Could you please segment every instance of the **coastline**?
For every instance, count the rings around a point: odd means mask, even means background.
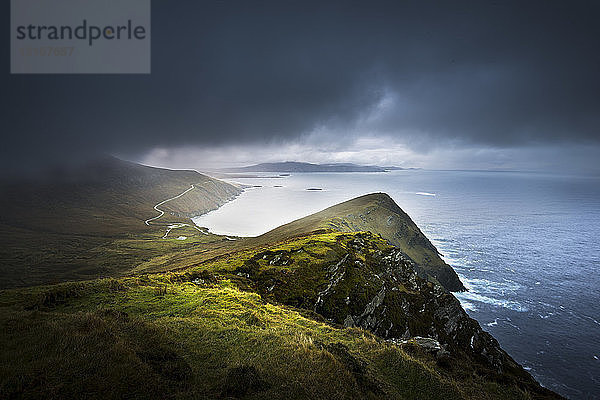
[[[327,174],[295,174],[279,182],[286,186],[282,189],[294,195],[306,196],[305,188],[313,186],[326,187],[327,191],[315,192],[301,204],[312,205],[328,197],[335,204],[343,198],[341,185],[348,188],[348,197],[379,187],[391,193],[437,247],[448,264],[452,265],[466,286],[471,285],[472,291],[456,295],[468,313],[479,321],[483,328],[499,340],[506,349],[546,387],[578,399],[587,391],[593,393],[594,371],[599,371],[593,341],[599,330],[593,310],[594,300],[586,281],[579,281],[575,273],[591,265],[598,248],[587,240],[595,230],[593,225],[582,225],[577,212],[568,206],[574,201],[597,216],[597,206],[586,179],[576,189],[558,197],[557,188],[562,187],[564,180],[560,175],[553,178],[531,174],[431,171],[402,171],[386,174],[385,180],[375,178],[364,179],[358,174],[335,175],[330,181]],[[283,200],[274,208],[271,201],[286,198],[266,181],[252,178],[249,183],[263,184],[263,188],[249,190],[245,195],[263,193],[249,203],[247,197],[241,197],[218,212],[254,206],[294,212]],[[586,233],[579,247],[563,250],[570,254],[568,264],[572,266],[570,281],[566,282],[553,276],[561,258],[555,250],[565,235],[580,237]],[[512,194],[532,185],[536,188],[531,201]],[[586,293],[582,302],[572,303],[570,293]],[[543,232],[550,232],[546,242],[537,241],[543,231],[536,224],[547,227]],[[579,359],[577,369],[565,362],[576,354]],[[573,324],[579,329],[565,331],[564,323]],[[204,223],[217,233],[222,233],[213,225]],[[234,213],[235,222],[244,215]],[[436,196],[419,195],[418,192],[436,194]],[[241,234],[236,229],[226,234]],[[464,213],[465,209],[472,210],[467,217]],[[568,349],[559,344],[569,343]],[[571,222],[565,226],[564,218]],[[302,216],[312,213],[306,210]],[[590,332],[584,336],[578,332]],[[258,224],[265,219],[257,218]]]

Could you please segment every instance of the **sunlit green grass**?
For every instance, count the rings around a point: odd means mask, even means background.
[[[0,315],[3,333],[0,337],[3,350],[1,363],[2,395],[60,396],[81,395],[91,390],[112,393],[117,397],[126,394],[137,396],[159,396],[162,390],[177,397],[217,396],[229,391],[261,398],[282,398],[294,393],[300,398],[358,398],[385,394],[399,399],[403,392],[413,398],[419,393],[426,393],[428,398],[443,398],[444,393],[459,396],[454,383],[446,382],[426,365],[409,357],[395,346],[382,343],[370,334],[357,329],[340,329],[304,317],[297,311],[263,302],[258,294],[237,290],[228,280],[207,285],[189,283],[165,284],[160,280],[107,281],[66,285],[56,290],[67,294],[55,302],[43,302],[44,290],[28,292],[10,307],[4,307]],[[231,371],[242,367],[255,374],[260,384],[256,387],[237,387],[240,383],[231,381]],[[395,359],[396,373],[405,377],[394,384],[387,381],[384,370],[372,367],[380,357]],[[122,383],[124,377],[137,385],[130,387]],[[355,371],[353,364],[365,366]]]
[[[529,398],[512,386],[489,382],[486,378],[469,375],[467,365],[464,375],[443,371],[432,356],[414,347],[408,354],[404,348],[387,342],[361,329],[332,325],[314,313],[269,301],[238,281],[232,272],[256,255],[256,251],[244,250],[206,262],[185,271],[65,283],[52,286],[41,286],[0,292],[0,398],[22,397],[27,398],[205,398],[234,397],[262,399],[282,398],[325,399],[387,398],[394,399],[444,399],[467,398],[478,399]],[[323,233],[294,239],[265,250],[274,253],[288,251],[299,257],[289,266],[268,266],[272,268],[310,268],[307,262],[324,263],[340,244],[345,245],[352,235]],[[373,238],[373,252],[388,245]]]

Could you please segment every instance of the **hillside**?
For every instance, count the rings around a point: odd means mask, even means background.
[[[124,236],[132,232],[146,232],[150,229],[143,223],[156,203],[180,193],[195,184],[199,189],[190,192],[177,202],[168,204],[169,211],[183,215],[196,215],[215,209],[234,196],[241,192],[238,188],[193,171],[161,169],[132,163],[113,158],[107,158],[91,162],[76,170],[68,170],[45,179],[22,182],[8,182],[3,184],[0,205],[4,211],[0,220],[5,225],[38,231],[68,234],[78,234],[107,236],[107,234]]]
[[[0,291],[0,398],[132,398],[359,399],[552,399],[560,397],[541,387],[499,347],[497,342],[463,311],[457,300],[440,286],[417,277],[411,261],[376,235],[360,233],[314,233],[259,249],[234,252],[175,273],[155,274]]]
[[[427,275],[435,277],[449,291],[461,291],[465,290],[454,270],[441,259],[437,250],[411,219],[386,193],[375,193],[356,198],[328,208],[322,211],[279,227],[263,235],[260,239],[266,243],[285,237],[289,237],[321,229],[331,229],[342,232],[348,232],[369,231],[382,237],[390,244],[396,246],[416,264],[416,268],[423,278]]]
[[[241,189],[191,171],[169,171],[109,159],[51,181],[9,187],[3,199],[4,210],[0,274],[3,287],[29,286],[0,292],[0,398],[162,398],[329,399],[554,399],[560,397],[542,387],[499,346],[498,342],[470,318],[450,291],[463,286],[416,225],[387,195],[378,193],[352,199],[254,238],[230,238],[209,234],[189,223],[189,217],[216,207],[236,195]]]
[[[0,206],[3,211],[0,218],[0,287],[12,287],[120,274],[151,257],[180,246],[167,243],[149,246],[148,241],[164,235],[166,228],[161,226],[171,223],[189,223],[189,217],[215,209],[241,192],[237,187],[192,171],[177,171],[144,166],[111,158],[91,162],[77,169],[58,171],[49,176],[34,180],[1,182]],[[144,221],[159,214],[152,208],[159,202],[178,195],[192,186],[196,187],[180,198],[163,206],[164,216],[147,226]],[[210,238],[201,238],[204,242]]]

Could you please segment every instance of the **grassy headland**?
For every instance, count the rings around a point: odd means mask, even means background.
[[[189,217],[217,207],[240,191],[235,187],[191,171],[168,171],[111,160],[100,167],[58,183],[13,186],[3,197],[2,239],[2,286],[29,286],[0,290],[0,398],[167,398],[328,399],[332,398],[439,399],[547,399],[559,397],[543,388],[467,315],[449,289],[463,288],[451,268],[440,260],[436,250],[410,219],[386,194],[373,194],[354,199],[283,226],[258,237],[232,240],[183,225],[164,238],[168,224],[189,224]],[[152,207],[191,188],[195,188],[158,208],[166,213],[148,225],[143,222],[158,214]],[[72,281],[38,287],[36,283]]]
[[[279,243],[260,251],[244,250],[174,273],[151,274],[3,291],[0,297],[0,344],[3,349],[0,361],[0,393],[1,397],[108,398],[270,398],[518,399],[555,398],[554,394],[542,388],[462,311],[455,298],[438,285],[419,278],[410,267],[411,261],[396,257],[398,250],[370,233],[317,233]],[[436,336],[435,348],[420,343],[419,335]],[[398,330],[384,333],[389,321],[398,324]],[[475,335],[474,348],[461,343]],[[456,324],[455,331],[447,331],[449,321]],[[345,323],[347,315],[354,315],[352,324]],[[465,339],[452,340],[454,332]],[[438,310],[454,310],[448,316]],[[421,306],[431,310],[419,313]],[[490,357],[481,356],[484,348]]]

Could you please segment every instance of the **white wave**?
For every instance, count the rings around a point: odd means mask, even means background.
[[[468,301],[462,300],[459,298],[460,303],[464,310],[471,311],[477,311],[477,307],[472,303]]]
[[[419,195],[427,196],[431,196],[433,197],[437,195],[435,193],[423,192],[417,192],[414,194]]]
[[[508,325],[520,331],[520,328],[516,325],[512,323],[511,319],[507,317],[503,322]],[[546,344],[549,345],[548,341]]]
[[[583,318],[584,318],[589,320],[598,325],[600,325],[600,322],[592,317],[589,316],[584,314],[583,316],[582,314]]]
[[[508,292],[515,292],[523,286],[512,280],[503,279],[505,282],[499,282],[490,280],[483,278],[469,278],[460,273],[458,273],[460,280],[468,290],[477,293],[489,295],[493,295],[504,294]]]
[[[486,324],[486,325],[492,327],[490,326],[494,326],[498,325],[498,319],[495,319],[495,320]]]
[[[522,286],[516,282],[512,281],[507,281],[501,282],[493,281],[485,279],[477,278],[466,279],[470,287],[472,287],[474,292],[486,295],[491,295],[492,297],[501,296],[503,297],[507,295],[514,294],[519,290]]]
[[[514,311],[521,312],[527,312],[528,308],[516,301],[504,299],[500,299],[482,295],[472,291],[468,292],[459,292],[454,294],[459,300],[471,302],[471,301],[483,303],[488,304],[495,306],[509,309]]]

